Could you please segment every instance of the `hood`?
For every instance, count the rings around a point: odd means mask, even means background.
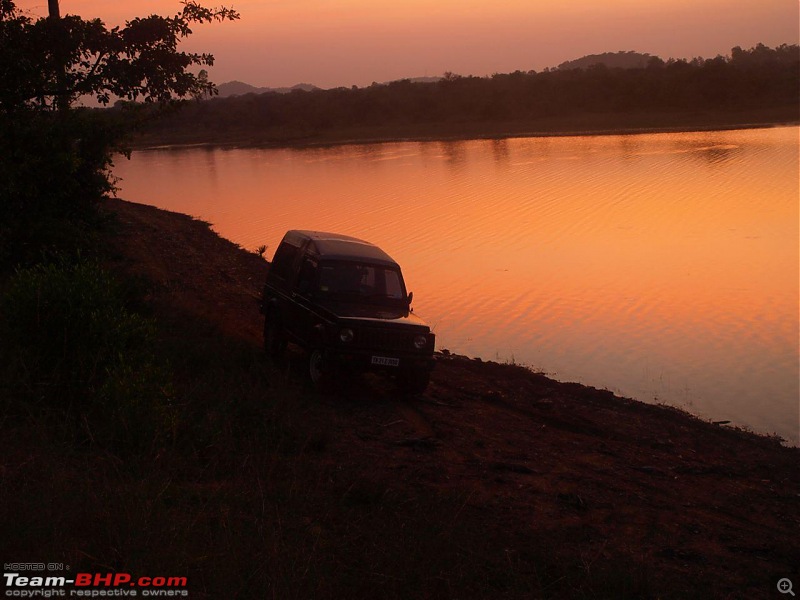
[[[332,303],[325,306],[343,320],[357,320],[362,323],[366,321],[373,321],[377,323],[384,324],[388,322],[396,323],[403,326],[430,329],[423,319],[412,312],[400,308],[396,309],[390,307],[380,306],[373,306],[366,304],[346,304]]]

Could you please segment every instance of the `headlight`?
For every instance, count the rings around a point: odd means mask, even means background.
[[[424,335],[417,335],[414,339],[414,345],[417,349],[421,349],[425,347],[427,343],[427,337]]]
[[[344,343],[348,343],[352,341],[354,337],[353,329],[346,328],[341,330],[339,336],[340,340]]]

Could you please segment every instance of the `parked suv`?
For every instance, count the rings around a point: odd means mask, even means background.
[[[355,371],[381,371],[395,375],[402,389],[418,394],[426,389],[434,363],[433,357],[435,336],[427,325],[411,309],[412,293],[407,293],[400,267],[387,253],[371,243],[344,235],[322,232],[293,230],[286,233],[274,256],[264,287],[261,310],[265,317],[264,330],[264,349],[273,357],[281,355],[290,340],[307,350],[309,375],[315,386],[325,385],[335,373],[345,369]]]

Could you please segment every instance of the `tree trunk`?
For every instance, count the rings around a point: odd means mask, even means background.
[[[64,88],[66,85],[65,81],[66,79],[64,70],[56,74],[56,94],[54,98],[54,104],[56,109],[62,112],[62,115],[69,107],[69,101]],[[54,21],[60,19],[60,13],[59,0],[48,0],[49,18]]]

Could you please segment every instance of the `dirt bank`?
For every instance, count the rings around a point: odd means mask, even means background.
[[[779,578],[797,575],[800,564],[800,484],[798,477],[800,449],[783,447],[777,440],[702,421],[675,409],[644,404],[580,385],[560,383],[521,368],[440,354],[429,390],[422,397],[409,399],[398,396],[389,382],[372,375],[351,383],[333,397],[318,397],[302,423],[312,437],[324,439],[324,450],[313,459],[328,467],[360,474],[363,489],[395,490],[407,497],[462,494],[463,504],[457,516],[461,527],[489,527],[487,537],[501,540],[511,562],[523,569],[531,548],[564,556],[588,572],[616,564],[647,571],[653,597],[695,597],[699,590],[711,597],[770,597]],[[113,268],[149,280],[147,299],[159,320],[169,322],[182,313],[207,321],[227,335],[255,346],[260,345],[262,320],[256,302],[267,267],[264,260],[215,235],[203,222],[143,205],[114,200],[106,206],[119,222],[109,242],[115,250]],[[294,354],[278,370],[263,361],[276,386],[297,386],[302,378],[301,356]]]

